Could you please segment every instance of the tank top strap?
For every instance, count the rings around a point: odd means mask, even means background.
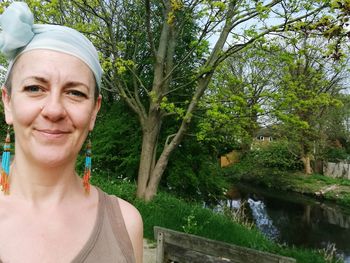
[[[72,263],[78,263],[83,262],[95,245],[98,238],[100,234],[102,227],[103,220],[105,215],[104,211],[105,209],[106,197],[104,193],[98,188],[96,187],[98,191],[98,205],[96,218],[94,227],[93,228],[92,232],[88,240],[85,244],[84,246],[76,256],[71,262]]]
[[[112,230],[116,240],[119,244],[120,248],[128,262],[133,263],[135,262],[134,253],[131,241],[128,233],[126,227],[120,206],[119,201],[117,197],[112,195],[106,195],[106,209],[107,215],[111,224]]]

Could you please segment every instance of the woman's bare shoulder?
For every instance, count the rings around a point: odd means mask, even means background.
[[[139,212],[133,205],[121,198],[117,197],[119,202],[120,208],[124,217],[125,221],[134,221],[134,223],[141,223],[142,225],[142,220],[141,216]]]

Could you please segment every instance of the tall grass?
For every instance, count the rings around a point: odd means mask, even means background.
[[[153,227],[158,226],[189,233],[242,246],[278,254],[295,258],[299,263],[306,263],[337,262],[334,260],[327,260],[319,252],[315,251],[283,246],[273,242],[264,237],[256,228],[249,229],[249,228],[234,222],[229,218],[221,214],[218,214],[195,203],[190,203],[160,191],[155,198],[150,202],[146,203],[135,198],[135,193],[136,187],[132,184],[127,182],[108,180],[101,177],[95,177],[93,183],[108,193],[116,195],[134,204],[138,209],[142,216],[144,224],[144,236],[149,239],[154,239],[153,234]]]

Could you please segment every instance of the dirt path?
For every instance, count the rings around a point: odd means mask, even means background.
[[[145,239],[144,240],[144,244],[143,259],[143,263],[155,263],[156,261],[156,244],[149,241]]]

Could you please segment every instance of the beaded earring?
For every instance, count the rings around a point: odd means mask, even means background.
[[[1,177],[0,184],[2,189],[1,189],[5,194],[9,194],[9,181],[10,163],[10,126],[8,126],[7,133],[4,146],[3,147],[2,159],[1,166]]]
[[[90,192],[90,185],[91,167],[91,141],[89,138],[86,146],[85,161],[85,166],[83,178],[83,185],[85,189],[85,191],[88,195]]]

